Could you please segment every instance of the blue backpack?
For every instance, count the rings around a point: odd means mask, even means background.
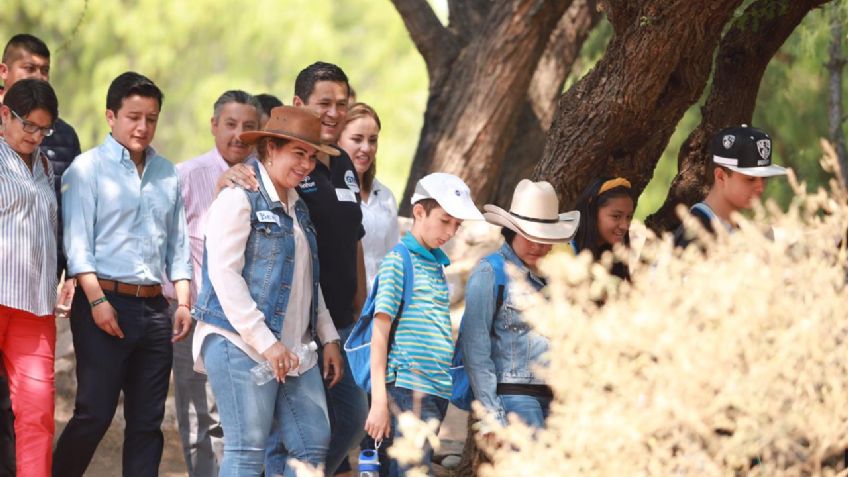
[[[467,411],[471,410],[471,403],[474,399],[468,375],[464,368],[461,344],[464,322],[463,318],[457,340],[450,370],[452,381],[452,393],[450,401],[458,408]],[[503,303],[508,279],[504,269],[504,258],[501,254],[496,252],[484,258],[493,268],[495,279],[493,293],[496,301],[495,314],[499,311]]]
[[[358,386],[369,393],[371,389],[371,346],[373,323],[377,294],[379,287],[379,276],[374,279],[373,286],[364,306],[361,314],[344,345],[347,358],[354,380]],[[399,253],[403,260],[403,288],[402,297],[397,316],[393,319],[388,341],[390,351],[398,324],[407,304],[411,302],[414,282],[414,270],[410,253],[407,247],[402,243],[398,243],[389,251]]]

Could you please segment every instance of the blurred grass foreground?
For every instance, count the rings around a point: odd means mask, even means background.
[[[825,143],[824,167],[836,175],[827,189],[810,194],[790,176],[796,196],[785,213],[771,203],[757,209],[737,233],[720,235],[703,251],[694,246],[682,252],[673,248],[670,237],[648,237],[632,265],[633,283],[617,283],[587,257],[557,253],[543,265],[550,279],[549,301],[539,300],[528,314],[538,331],[551,338],[551,365],[548,376],[556,396],[546,430],[534,435],[517,421],[497,430],[499,446],[485,448],[493,462],[479,468],[482,476],[737,476],[807,476],[844,475],[844,452],[848,445],[848,303],[846,299],[846,232],[848,228],[848,198],[831,148]],[[416,462],[424,439],[434,439],[430,426],[405,416],[406,441],[395,445],[394,455],[408,462]],[[762,234],[768,223],[774,233]]]

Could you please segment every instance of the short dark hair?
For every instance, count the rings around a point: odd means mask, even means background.
[[[514,240],[517,235],[516,232],[506,227],[502,227],[500,232],[503,237],[506,244],[512,246]]]
[[[58,118],[58,102],[57,97],[53,89],[48,82],[37,79],[23,79],[14,83],[5,94],[3,104],[20,116],[24,117],[34,110],[38,109],[42,109],[48,112],[52,118],[51,122],[55,122]]]
[[[106,101],[106,109],[117,113],[121,107],[124,99],[136,95],[154,99],[158,102],[160,112],[163,104],[163,93],[155,83],[147,77],[135,72],[130,71],[121,74],[113,80],[108,89]]]
[[[348,78],[342,69],[334,64],[323,62],[316,62],[303,69],[297,76],[295,83],[295,95],[306,104],[314,90],[316,83],[323,81],[328,81],[342,83],[346,86],[349,96],[350,88]]]
[[[5,47],[3,53],[2,62],[7,65],[17,60],[20,56],[20,52],[25,51],[33,55],[50,59],[50,51],[46,44],[40,39],[30,34],[23,33],[14,35],[8,42]]]
[[[715,169],[722,169],[726,175],[732,175],[733,171],[727,167],[710,160],[707,165],[707,173],[705,177],[707,186],[711,188],[715,182]]]
[[[256,150],[258,158],[260,162],[264,162],[268,155],[268,144],[273,143],[278,148],[285,146],[291,140],[287,139],[268,136],[264,136],[259,138],[256,145]]]
[[[233,103],[237,103],[252,106],[257,111],[257,116],[261,114],[262,110],[262,106],[256,98],[245,91],[239,90],[228,90],[221,95],[216,101],[213,106],[213,115],[216,119],[220,117],[221,110],[226,104]]]
[[[268,93],[264,93],[255,96],[261,106],[260,113],[269,116],[271,115],[271,110],[276,107],[283,106],[284,104],[280,99],[273,95]]]
[[[426,216],[429,216],[432,211],[437,208],[441,207],[436,199],[429,198],[425,198],[418,201],[413,204],[413,207],[420,204],[423,208],[425,212]]]

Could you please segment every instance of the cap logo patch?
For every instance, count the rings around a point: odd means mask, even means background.
[[[735,136],[733,135],[728,134],[723,136],[722,143],[725,149],[730,149],[733,145],[735,141]]]
[[[763,139],[756,142],[758,152],[762,158],[767,161],[770,156],[771,150],[771,141],[768,139]]]

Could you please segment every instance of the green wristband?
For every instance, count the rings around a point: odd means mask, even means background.
[[[93,308],[98,305],[100,304],[108,301],[107,297],[105,295],[103,296],[90,302],[90,307]]]

